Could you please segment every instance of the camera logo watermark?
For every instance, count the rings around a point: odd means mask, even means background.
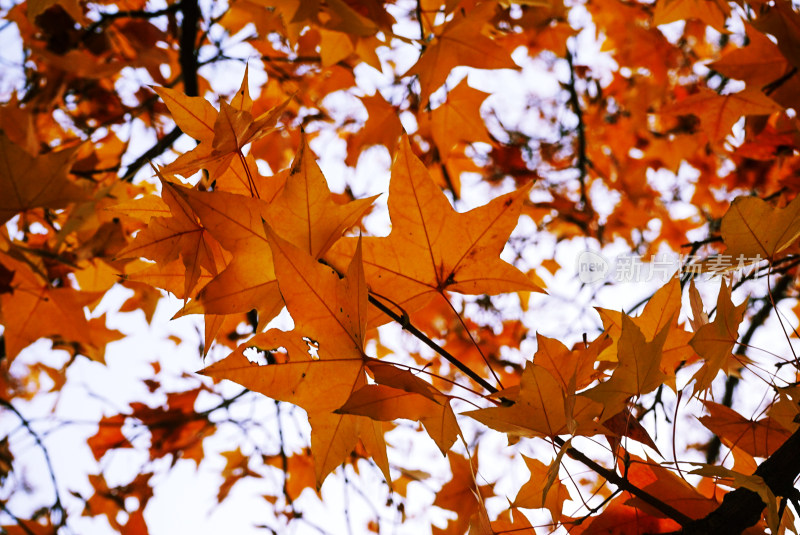
[[[579,280],[586,284],[600,283],[609,280],[616,282],[635,282],[666,281],[670,278],[691,274],[695,276],[707,275],[709,278],[734,271],[739,275],[756,277],[758,266],[764,259],[757,255],[751,258],[740,255],[734,259],[731,255],[718,254],[708,258],[699,256],[658,254],[647,257],[640,255],[626,255],[615,258],[613,262],[599,253],[587,250],[578,255],[576,268]]]

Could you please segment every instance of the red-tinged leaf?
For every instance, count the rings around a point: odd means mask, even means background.
[[[766,418],[756,421],[746,419],[735,411],[723,405],[709,401],[703,401],[704,405],[710,414],[699,418],[700,422],[722,440],[727,447],[736,447],[755,457],[768,457],[784,443],[792,434],[770,418]]]
[[[100,420],[98,432],[87,440],[87,442],[96,460],[100,460],[108,450],[119,448],[132,448],[133,446],[123,434],[122,429],[126,417],[123,415],[116,415],[112,417],[104,417]]]
[[[612,451],[617,451],[621,441],[618,437],[628,437],[641,443],[648,446],[660,454],[660,452],[647,431],[630,411],[630,409],[626,407],[623,411],[604,421],[603,426],[610,430],[615,436],[608,436]]]

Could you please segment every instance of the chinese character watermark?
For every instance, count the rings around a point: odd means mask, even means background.
[[[730,255],[720,254],[709,257],[704,257],[681,254],[677,255],[658,254],[647,257],[640,255],[626,255],[618,257],[613,261],[596,252],[586,250],[578,256],[576,269],[580,281],[587,284],[600,283],[609,280],[617,282],[638,282],[667,281],[671,278],[687,276],[712,278],[732,273],[742,277],[757,278],[759,265],[764,259],[759,255],[751,258],[738,255],[735,259]]]

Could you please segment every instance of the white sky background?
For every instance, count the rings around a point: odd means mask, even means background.
[[[99,417],[127,411],[128,402],[145,399],[152,407],[165,402],[163,394],[149,395],[140,379],[152,377],[151,361],[160,362],[165,391],[176,391],[195,380],[179,377],[204,367],[198,351],[203,332],[197,317],[168,320],[183,304],[174,298],[163,299],[150,326],[140,312],[124,314],[114,312],[127,296],[126,289],[111,290],[92,316],[108,312],[108,324],[129,336],[108,346],[106,367],[81,357],[70,369],[69,380],[60,396],[46,395],[16,406],[43,436],[55,469],[62,497],[75,517],[70,523],[72,533],[101,534],[110,532],[104,517],[76,519],[83,505],[68,495],[73,490],[88,498],[93,493],[85,474],[105,472],[109,485],[126,484],[149,462],[146,449],[107,453],[98,467],[84,441],[95,432]],[[219,473],[226,461],[217,453],[241,446],[246,454],[256,445],[266,454],[277,453],[274,401],[254,394],[234,410],[234,417],[254,417],[265,425],[254,432],[255,443],[239,444],[240,432],[225,428],[204,443],[207,455],[198,470],[191,461],[181,460],[167,476],[153,476],[155,495],[144,512],[152,535],[169,534],[265,533],[253,525],[261,523],[280,529],[261,493],[278,493],[282,483],[279,471],[270,469],[264,478],[239,481],[223,504],[216,506]],[[596,251],[596,244],[579,240],[556,244],[551,236],[540,234],[540,247],[526,252],[525,260],[532,266],[554,257],[564,269],[554,278],[541,271],[551,296],[535,295],[525,319],[532,332],[521,353],[528,358],[534,353],[534,331],[570,344],[578,341],[583,330],[592,339],[600,329],[600,319],[591,306],[627,310],[667,281],[663,279],[601,286],[582,286],[575,277],[578,254],[588,247]],[[432,482],[409,485],[408,524],[388,529],[390,533],[421,533],[431,518],[442,528],[449,514],[429,507],[437,485],[446,480],[449,467],[427,436],[393,431],[389,462],[434,473]],[[389,159],[386,149],[368,149],[355,171],[342,165],[346,144],[333,133],[321,136],[310,143],[333,190],[341,191],[347,182],[360,197],[387,191]],[[532,91],[547,93],[559,90],[555,78],[541,70],[542,62],[515,55],[517,62],[530,64],[524,72],[496,71],[488,74],[458,68],[456,76],[469,74],[470,86],[495,94],[483,106],[513,117]],[[344,482],[339,471],[323,485],[323,506],[307,490],[297,505],[311,521],[333,533],[348,533],[348,519],[353,533],[361,533],[375,513],[353,489],[343,498]],[[524,441],[516,448],[507,448],[505,436],[489,431],[480,446],[481,483],[499,481],[495,489],[512,499],[528,475],[520,458],[512,461],[508,456],[519,451],[547,462],[554,455],[543,441]],[[52,501],[49,477],[39,448],[13,414],[0,414],[0,437],[12,432],[12,449],[18,466],[25,466],[24,476],[43,494],[13,497],[8,506],[23,516],[31,509]],[[360,477],[347,468],[347,474],[378,506],[383,528],[398,520],[394,509],[382,508],[388,493],[376,470],[363,461]],[[26,364],[40,361],[53,365],[62,363],[66,354],[50,351],[50,342],[41,340],[20,354],[12,369],[22,374]],[[202,71],[221,95],[237,89],[244,68],[238,63],[223,63],[212,77],[208,68]],[[282,404],[282,420],[289,450],[300,450],[308,433],[307,424],[292,432],[293,422],[303,420],[303,411]],[[752,342],[754,346],[787,355],[788,347],[773,316]],[[461,211],[483,203],[490,193],[487,185],[465,176],[462,200],[456,206]],[[679,426],[677,451],[681,453],[686,443],[704,442],[709,434],[689,417]],[[580,41],[577,63],[609,64],[584,34]],[[746,416],[756,415],[763,391],[747,396],[748,408],[741,395],[734,406]],[[384,85],[386,79],[368,66],[356,70],[363,87]],[[707,311],[715,306],[719,282],[698,283]],[[667,460],[671,459],[671,427],[662,427],[655,438]],[[129,131],[141,151],[148,149],[154,138],[138,126]],[[373,228],[388,231],[386,212],[378,209],[369,219]],[[2,65],[19,63],[13,45],[0,48]],[[265,80],[255,61],[250,65],[251,87],[260,87]],[[20,82],[0,75],[0,99],[7,100],[9,89]],[[610,259],[630,249],[618,241],[602,251]],[[287,533],[318,533],[302,521],[291,523]],[[465,417],[459,421],[468,438],[482,428]],[[515,235],[535,233],[534,225],[523,216]],[[400,26],[396,33],[416,36],[417,25]],[[218,387],[228,397],[240,390],[229,382]],[[194,143],[185,135],[176,146],[188,150]],[[7,28],[0,36],[4,44],[16,41]],[[417,59],[411,48],[400,73]],[[205,395],[197,403],[211,406],[217,401]],[[490,509],[497,513],[505,504],[490,500]],[[184,342],[177,346],[166,337],[177,334]],[[591,455],[591,445],[585,439],[577,443]],[[556,69],[563,82],[567,74],[563,64]],[[734,292],[734,303],[740,303],[746,292]],[[792,318],[788,301],[780,306]],[[545,516],[529,515],[534,524]],[[212,351],[208,362],[223,355]],[[667,395],[667,406],[674,404],[674,396]],[[165,467],[168,461],[161,459],[154,465]],[[687,456],[701,462],[701,454]],[[386,195],[377,202],[385,208]],[[59,426],[58,421],[76,422]]]

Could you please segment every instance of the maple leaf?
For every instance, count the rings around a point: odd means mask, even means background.
[[[227,379],[277,400],[290,402],[309,411],[334,411],[346,401],[363,373],[363,359],[359,357],[336,358],[337,354],[331,354],[320,346],[319,359],[313,359],[309,352],[309,346],[302,336],[275,329],[271,329],[253,337],[223,359],[197,372],[218,379]],[[286,353],[286,359],[260,367],[248,360],[244,353],[247,348],[255,348],[261,351],[271,352],[283,349]]]
[[[537,332],[537,351],[534,356],[533,361],[539,366],[547,370],[559,381],[564,392],[575,392],[588,386],[595,378],[594,364],[601,349],[611,341],[605,337],[599,337],[587,347],[579,348],[571,351],[558,340],[546,337]]]
[[[678,327],[678,318],[681,307],[681,287],[678,278],[674,277],[651,297],[640,316],[630,318],[641,331],[647,341],[651,341],[664,329],[668,331],[662,349],[660,368],[667,376],[665,383],[675,389],[675,372],[678,367],[697,358],[697,356],[689,344],[692,334]],[[598,308],[604,327],[613,342],[600,353],[599,360],[618,360],[618,345],[622,329],[622,312]]]
[[[364,271],[370,291],[410,313],[423,306],[435,295],[450,291],[472,294],[494,294],[519,290],[544,291],[518,270],[498,257],[517,222],[523,200],[530,190],[529,186],[494,199],[488,204],[464,213],[455,212],[446,197],[432,181],[424,165],[412,152],[408,139],[403,137],[393,164],[389,195],[389,213],[393,223],[390,235],[384,238],[363,237]],[[325,258],[338,267],[351,257],[357,240],[351,238],[339,241]],[[388,318],[376,312],[370,319],[370,326],[386,322]]]
[[[222,471],[223,481],[219,488],[217,496],[217,503],[221,503],[226,498],[233,487],[237,482],[246,477],[262,477],[257,473],[249,468],[250,457],[243,454],[238,446],[235,450],[224,452],[221,454],[226,460],[226,464]]]
[[[721,33],[727,33],[725,26],[725,20],[730,14],[730,8],[727,3],[719,0],[708,1],[704,0],[665,0],[657,3],[653,18],[653,25],[659,25],[666,24],[680,20],[693,19],[699,19]]]
[[[323,255],[344,232],[358,221],[376,197],[357,200],[343,205],[335,202],[325,180],[304,140],[289,172],[282,180],[282,187],[272,199],[248,199],[238,195],[219,192],[205,193],[182,189],[182,193],[203,222],[228,250],[234,253],[234,259],[222,273],[203,288],[193,303],[187,305],[181,313],[229,314],[248,311],[254,308],[259,310],[259,323],[263,326],[278,313],[283,303],[278,291],[272,252],[269,247],[262,222],[266,220],[278,235],[317,258]]]
[[[37,156],[31,155],[9,139],[5,132],[0,129],[0,190],[4,192],[0,199],[0,225],[4,224],[17,214],[35,208],[62,208],[73,202],[86,200],[87,196],[83,189],[69,179],[67,174],[71,167],[76,155],[77,148],[59,150]]]
[[[287,103],[272,109],[256,118],[251,113],[252,105],[248,85],[248,70],[246,69],[240,89],[231,103],[221,102],[218,112],[202,97],[190,97],[168,88],[158,87],[154,89],[165,102],[178,126],[185,132],[201,142],[194,150],[183,155],[165,168],[164,172],[189,176],[201,168],[206,168],[214,179],[226,190],[258,197],[270,189],[256,178],[254,159],[245,157],[241,151],[244,146],[259,139],[273,130]],[[230,173],[224,174],[230,168]]]
[[[493,143],[485,124],[480,115],[480,105],[490,95],[470,87],[465,78],[457,86],[448,92],[446,101],[431,112],[430,117],[430,128],[442,161],[447,160],[456,144],[460,142],[472,143],[476,142]]]
[[[548,509],[555,523],[560,519],[564,501],[569,499],[569,491],[557,478],[557,470],[560,463],[560,458],[556,459],[554,467],[549,467],[536,459],[521,455],[530,473],[530,478],[520,489],[512,504],[514,507],[535,509],[544,508]],[[549,476],[550,472],[555,466],[556,480],[552,481]]]
[[[156,459],[172,454],[172,463],[174,464],[183,450],[192,448],[203,439],[205,429],[211,425],[207,418],[202,418],[195,417],[194,405],[199,393],[205,388],[200,387],[182,392],[167,393],[166,405],[154,408],[140,402],[131,403],[131,417],[136,418],[149,428],[151,434],[150,449],[150,460]]]
[[[179,312],[178,316],[192,313],[225,314],[248,311],[255,308],[259,311],[259,321],[264,325],[278,313],[283,304],[278,291],[271,252],[263,227],[263,221],[267,215],[270,206],[263,200],[226,192],[203,192],[174,185],[173,189],[189,207],[203,226],[232,256],[231,262],[199,292],[195,300],[189,303]]]
[[[590,399],[603,403],[605,417],[611,417],[622,410],[628,398],[645,394],[663,384],[667,376],[661,369],[662,350],[669,331],[669,326],[663,327],[651,341],[647,342],[644,334],[629,316],[623,314],[621,333],[618,344],[618,365],[610,378],[584,393]]]
[[[40,338],[49,337],[93,347],[97,344],[103,345],[108,338],[104,339],[101,332],[93,334],[91,325],[84,311],[84,307],[96,302],[102,297],[102,292],[84,292],[69,288],[53,288],[26,264],[0,251],[0,262],[14,274],[9,285],[12,291],[0,293],[0,310],[3,314],[5,353],[11,361],[18,355],[21,350]],[[95,323],[94,328],[100,327]]]
[[[490,494],[492,485],[480,485],[476,484],[478,467],[478,463],[475,457],[469,459],[450,451],[447,456],[449,461],[452,475],[451,479],[445,483],[436,495],[432,505],[456,512],[458,517],[448,527],[447,533],[464,533],[466,528],[469,524],[471,517],[483,508],[482,499]]]
[[[417,62],[405,75],[418,75],[420,84],[420,98],[422,106],[426,105],[431,94],[445,82],[451,70],[457,66],[467,66],[480,69],[519,69],[508,52],[491,39],[482,33],[483,27],[494,14],[496,8],[493,3],[484,3],[478,5],[468,13],[458,12],[451,21],[444,26],[441,31],[425,49]]]
[[[183,295],[189,295],[196,285],[201,275],[201,269],[205,269],[209,274],[216,275],[225,265],[225,257],[218,242],[198,220],[198,216],[187,202],[181,192],[181,187],[169,182],[161,176],[162,198],[170,210],[171,217],[157,217],[150,220],[147,228],[138,233],[134,241],[116,255],[120,258],[143,257],[156,261],[160,264],[166,264],[180,257],[185,268],[185,275]]]
[[[735,263],[743,262],[747,263],[765,259],[772,260],[796,241],[800,235],[800,198],[796,198],[782,209],[756,197],[736,197],[723,217],[720,228],[722,238],[727,247],[725,253]]]
[[[284,470],[284,461],[286,465],[286,469],[285,473],[287,478],[285,489],[291,499],[296,500],[304,489],[309,488],[314,489],[316,486],[316,477],[314,469],[314,461],[309,449],[305,448],[302,452],[295,453],[290,456],[278,455],[265,456],[264,460],[265,464]]]
[[[122,432],[122,427],[125,421],[125,415],[118,414],[112,417],[103,417],[100,421],[97,433],[88,439],[87,442],[96,460],[100,460],[108,450],[118,448],[132,448],[133,446],[124,435]]]
[[[746,24],[746,30],[748,41],[747,46],[729,52],[713,63],[709,67],[729,77],[744,81],[752,87],[762,87],[786,74],[792,68],[788,60],[782,55],[778,47],[763,33],[757,30],[752,25]]]
[[[498,431],[518,436],[554,437],[563,434],[593,434],[600,429],[593,421],[603,410],[603,406],[582,395],[569,394],[563,390],[556,378],[545,368],[529,362],[523,371],[518,394],[513,405],[505,407],[492,407],[463,413]]]
[[[768,457],[784,443],[792,434],[768,417],[757,421],[747,419],[730,408],[723,405],[706,400],[703,403],[710,415],[700,417],[699,421],[723,441],[727,446],[740,448],[754,457]]]
[[[357,133],[347,138],[347,157],[345,161],[348,165],[355,166],[361,153],[370,146],[379,144],[386,146],[391,156],[394,154],[400,137],[404,130],[399,118],[397,109],[386,101],[379,92],[372,96],[359,97],[368,114],[368,118],[363,127]]]
[[[369,417],[375,420],[386,421],[402,418],[418,421],[422,423],[443,454],[450,450],[460,431],[448,398],[426,383],[409,372],[377,361],[369,360],[366,364],[378,384],[364,386],[353,393],[347,401],[337,412],[347,414],[356,414]]]
[[[334,271],[279,237],[267,227],[282,295],[290,312],[296,316],[295,331],[289,333],[273,329],[255,336],[223,360],[199,372],[220,379],[225,378],[278,400],[291,402],[307,410],[312,428],[311,437],[318,487],[332,470],[346,459],[361,438],[388,479],[389,473],[382,434],[368,418],[334,413],[356,390],[366,385],[363,345],[365,336],[367,296],[359,247],[343,280]],[[285,347],[288,355],[286,360],[254,369],[243,353],[249,346],[269,351]],[[309,354],[310,345],[317,351],[317,359]]]
[[[374,196],[342,204],[335,201],[325,178],[319,168],[311,151],[303,138],[281,193],[270,204],[270,209],[266,215],[266,220],[278,235],[317,258],[321,258],[346,231],[357,223],[378,196]]]
[[[703,366],[695,374],[692,379],[695,381],[693,393],[697,394],[708,389],[719,371],[723,370],[728,371],[728,367],[733,358],[731,352],[738,337],[738,327],[742,320],[747,304],[746,300],[738,306],[734,306],[731,299],[731,292],[724,279],[722,279],[716,307],[716,315],[713,321],[702,326],[695,334],[690,343],[695,350],[704,360]]]
[[[715,91],[702,87],[699,92],[662,109],[660,113],[674,115],[694,115],[699,118],[703,130],[708,136],[712,143],[717,143],[722,141],[727,137],[735,123],[743,116],[756,115],[768,115],[781,110],[781,106],[758,90],[747,88],[740,92],[726,95],[719,95]]]

